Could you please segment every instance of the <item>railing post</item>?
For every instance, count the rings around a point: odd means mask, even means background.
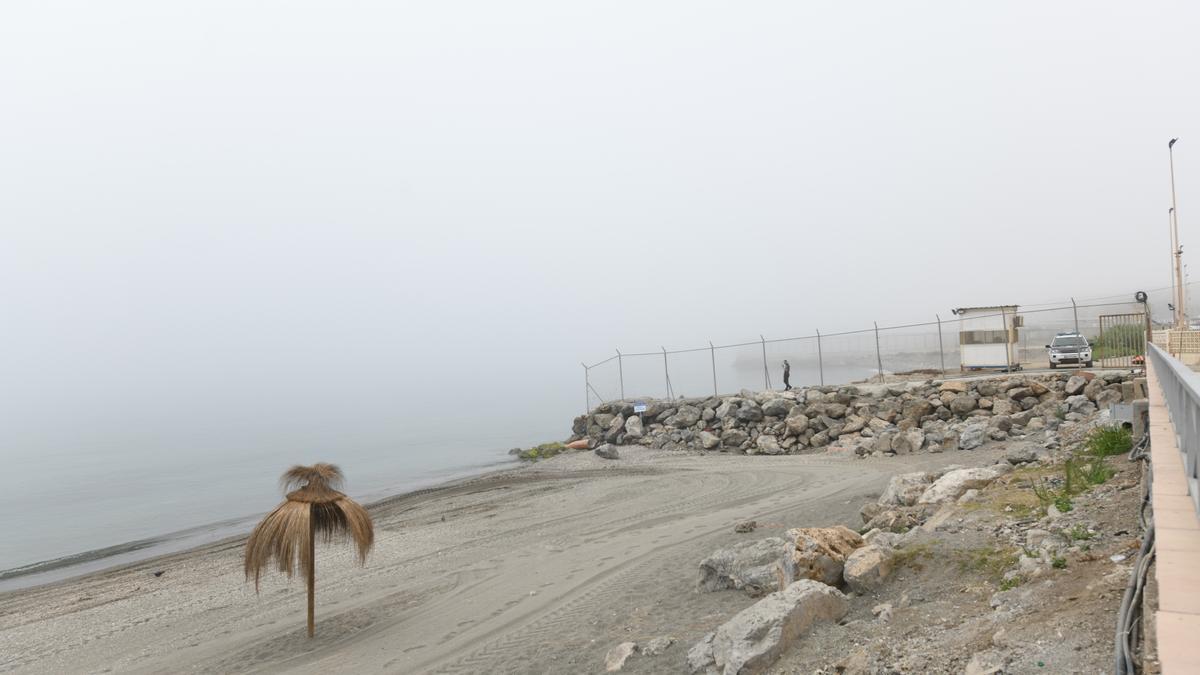
[[[670,381],[667,355],[667,351],[664,346],[662,348],[664,364],[664,374],[668,400],[673,400],[673,394]]]
[[[823,366],[823,359],[821,335],[818,328],[816,329],[818,353],[819,379],[820,385],[824,387]]]
[[[764,380],[765,390],[770,390],[771,388],[765,348],[765,337],[760,333],[760,338],[762,350],[762,356],[764,372]]]
[[[714,396],[718,396],[715,362],[715,348],[711,340],[709,341],[710,347],[710,356],[712,367],[712,375],[714,391]]]
[[[581,362],[581,366],[583,366],[585,373],[585,415],[590,412],[590,391],[589,370],[587,365]]]
[[[619,377],[621,400],[623,401],[625,400],[625,396],[623,380],[623,367],[622,358],[621,352],[617,349],[619,373]]]
[[[935,314],[937,321],[938,329],[939,353],[942,377],[945,378],[946,372],[944,357],[944,351],[942,331],[942,327],[939,314]]]
[[[1079,334],[1079,328],[1077,311],[1077,307],[1075,299],[1072,296],[1071,300],[1073,309],[1074,325],[1075,334]]]
[[[874,327],[875,339],[876,345],[878,373],[881,384],[884,380],[884,378],[881,357],[878,323],[873,321]]]

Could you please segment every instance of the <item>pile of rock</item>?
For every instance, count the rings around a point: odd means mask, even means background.
[[[646,411],[635,415],[633,401],[609,402],[574,420],[572,440],[587,439],[593,443],[636,444],[668,449],[698,449],[751,454],[791,454],[838,446],[861,456],[930,451],[971,450],[990,440],[1002,440],[1053,426],[1059,420],[1080,420],[1112,403],[1143,396],[1128,373],[1115,372],[1098,375],[1085,371],[1039,375],[1012,375],[974,380],[932,380],[894,385],[826,386],[779,392],[753,392],[745,390],[735,396],[646,401]]]

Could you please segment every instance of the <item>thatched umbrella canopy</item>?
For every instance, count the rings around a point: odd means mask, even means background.
[[[281,483],[287,499],[261,521],[249,537],[245,553],[244,568],[247,580],[253,575],[257,592],[261,575],[272,563],[290,579],[298,568],[307,578],[308,604],[308,637],[314,635],[315,541],[319,533],[324,542],[352,540],[356,546],[360,564],[364,564],[374,538],[372,519],[364,508],[337,490],[343,480],[342,472],[334,465],[319,463],[312,466],[294,466],[282,475]]]

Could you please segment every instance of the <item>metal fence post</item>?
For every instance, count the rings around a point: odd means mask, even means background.
[[[942,327],[939,314],[934,314],[937,320],[938,328],[939,350],[939,355],[940,359],[942,376],[945,377],[946,371],[944,357],[944,351],[942,331]]]
[[[770,390],[771,388],[765,348],[765,337],[760,333],[760,338],[762,350],[762,354],[764,373],[764,382],[765,390]]]
[[[622,401],[625,400],[625,394],[623,380],[623,365],[622,360],[623,358],[619,349],[617,349],[619,373],[620,391]]]
[[[673,395],[669,375],[667,352],[666,347],[662,347],[664,366],[665,381],[668,400],[673,400]]]
[[[718,395],[715,361],[715,348],[711,340],[709,341],[710,347],[710,355],[712,367],[712,373],[714,392],[714,396]]]
[[[586,364],[581,362],[581,366],[583,366],[585,373],[585,415],[590,412],[590,393],[589,370]]]
[[[1079,334],[1079,328],[1077,310],[1076,300],[1072,297],[1071,299],[1073,311],[1074,323],[1074,329],[1076,334]],[[1003,307],[1002,310],[1003,313]]]
[[[882,383],[884,379],[881,357],[878,323],[873,321],[874,327],[877,356],[877,362],[880,381]]]
[[[1010,352],[1009,332],[1007,314],[1003,305],[1000,307],[1001,313],[1004,338],[1004,344],[1006,360],[1006,372],[1012,372],[1012,366]]]
[[[823,364],[823,360],[821,336],[818,328],[816,330],[818,353],[819,379],[820,385],[824,387]]]

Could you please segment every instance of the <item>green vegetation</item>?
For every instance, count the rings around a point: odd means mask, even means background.
[[[1002,591],[1010,590],[1017,587],[1023,583],[1024,579],[1020,575],[1004,579],[1003,578],[999,585],[999,589]]]
[[[933,543],[927,542],[918,544],[913,544],[905,547],[896,552],[892,559],[892,563],[895,568],[910,566],[918,570],[923,569],[919,561],[925,559],[933,558]]]
[[[1118,426],[1108,426],[1095,428],[1089,435],[1086,441],[1087,454],[1097,457],[1106,457],[1121,454],[1128,453],[1132,446],[1132,438],[1130,429]]]
[[[1068,459],[1064,464],[1062,478],[1050,480],[1043,479],[1031,482],[1032,489],[1042,507],[1047,509],[1052,503],[1059,512],[1066,513],[1073,509],[1072,497],[1086,491],[1096,485],[1102,484],[1114,475],[1114,470],[1106,464],[1103,456],[1087,456]]]
[[[960,570],[980,573],[986,576],[994,583],[1002,583],[1004,573],[1018,562],[1019,552],[1013,548],[1000,548],[988,546],[978,548],[956,551],[955,556],[958,562]]]
[[[1099,335],[1095,341],[1092,355],[1097,359],[1133,356],[1143,354],[1145,349],[1145,327],[1137,325],[1128,324],[1112,326]]]
[[[1055,569],[1065,569],[1067,566],[1067,562],[1066,558],[1058,556],[1052,557],[1051,566]]]
[[[1068,535],[1072,541],[1084,541],[1092,539],[1095,535],[1081,524],[1077,524],[1067,532]]]
[[[567,450],[566,446],[560,442],[551,442],[542,444],[530,449],[523,451],[518,455],[520,459],[533,461],[550,458]]]

